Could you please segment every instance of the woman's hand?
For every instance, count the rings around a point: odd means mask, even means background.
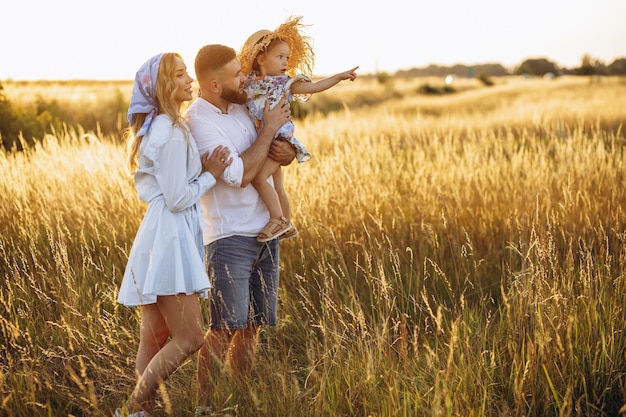
[[[230,150],[220,144],[209,156],[209,152],[207,152],[203,155],[201,157],[202,168],[201,173],[205,172],[209,172],[217,179],[232,162],[232,158],[230,156]]]

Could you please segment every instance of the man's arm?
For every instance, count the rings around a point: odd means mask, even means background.
[[[240,154],[244,167],[244,171],[241,184],[241,187],[246,187],[258,173],[268,157],[269,150],[275,135],[279,128],[290,119],[290,114],[289,105],[284,97],[271,111],[269,108],[269,103],[266,102],[264,113],[264,126],[254,143],[246,150]]]

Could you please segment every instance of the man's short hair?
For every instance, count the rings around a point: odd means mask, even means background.
[[[230,47],[218,44],[210,44],[202,47],[198,52],[196,56],[194,66],[196,77],[199,79],[208,74],[211,74],[220,69],[237,57],[235,50]]]

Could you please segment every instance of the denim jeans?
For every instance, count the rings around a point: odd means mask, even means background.
[[[275,326],[277,313],[277,301],[279,278],[279,252],[278,239],[263,243],[257,241],[256,237],[232,236],[217,240],[205,246],[205,250],[207,261],[207,270],[212,287],[209,291],[210,301],[211,328],[236,330],[246,328],[249,323],[258,326],[264,325]]]

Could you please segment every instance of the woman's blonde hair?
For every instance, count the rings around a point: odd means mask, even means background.
[[[180,128],[183,132],[187,141],[188,139],[188,129],[181,115],[182,104],[179,103],[174,99],[178,88],[175,77],[177,67],[176,58],[182,59],[181,54],[171,52],[169,53],[164,53],[160,62],[155,85],[155,97],[157,104],[157,114],[166,114],[172,121],[172,125]],[[141,128],[148,114],[146,113],[136,113],[133,118],[133,123],[129,126],[124,135],[127,141],[126,149],[127,157],[127,165],[130,172],[134,173],[138,167],[138,158],[139,150],[143,136],[137,137],[136,134]]]

